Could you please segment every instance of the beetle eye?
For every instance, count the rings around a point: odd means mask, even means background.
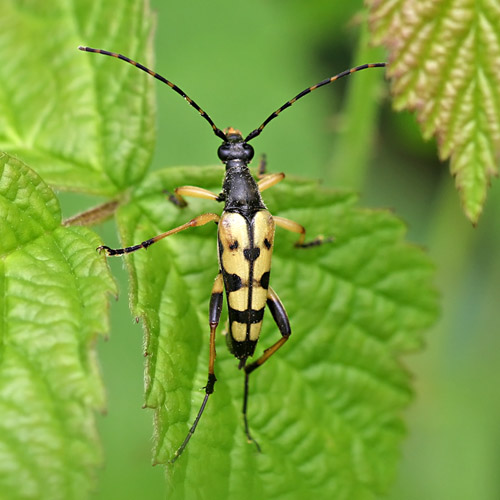
[[[219,158],[222,162],[226,162],[229,158],[230,147],[226,144],[228,143],[223,143],[218,149],[218,153],[217,153]]]
[[[254,155],[254,148],[250,145],[246,143],[243,145],[245,153],[245,158],[248,163],[253,157]]]

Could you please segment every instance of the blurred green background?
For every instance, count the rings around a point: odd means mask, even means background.
[[[403,359],[414,376],[416,399],[407,413],[408,437],[402,450],[402,461],[395,485],[387,498],[398,500],[435,499],[493,500],[500,498],[500,404],[496,382],[500,374],[500,342],[498,333],[500,274],[499,254],[500,236],[493,218],[500,213],[500,186],[495,181],[478,227],[473,228],[463,215],[446,164],[439,164],[433,143],[423,143],[412,115],[392,112],[388,98],[380,111],[375,101],[388,93],[388,85],[377,75],[365,72],[313,93],[272,123],[254,143],[257,154],[267,153],[269,170],[323,179],[325,185],[356,189],[364,207],[390,208],[408,223],[409,240],[425,247],[437,265],[437,284],[443,299],[441,321],[428,333],[426,350]],[[209,113],[220,129],[232,125],[246,133],[257,127],[270,113],[302,89],[355,64],[386,58],[384,52],[363,47],[363,1],[340,2],[281,0],[255,0],[251,2],[194,1],[170,2],[151,1],[157,15],[155,70],[179,85]],[[99,356],[109,399],[107,415],[98,417],[106,458],[105,468],[101,471],[95,499],[165,498],[163,467],[151,467],[152,411],[141,409],[143,384],[142,329],[129,314],[123,264],[117,260],[110,262],[121,289],[120,299],[112,305],[112,331],[110,341],[99,343]],[[202,119],[175,94],[158,83],[158,138],[153,167],[215,164],[218,142]],[[118,240],[110,222],[99,229],[110,247]],[[69,195],[63,195],[65,216],[75,212]],[[82,44],[92,45],[92,40],[81,40]],[[119,52],[121,47],[104,47]]]

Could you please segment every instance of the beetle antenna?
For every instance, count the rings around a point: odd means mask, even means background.
[[[258,128],[253,131],[245,138],[245,142],[247,142],[259,135],[267,124],[276,117],[284,110],[289,107],[301,98],[320,87],[327,85],[341,78],[362,70],[370,68],[382,67],[386,67],[387,63],[383,62],[381,63],[372,63],[364,64],[342,72],[336,75],[326,79],[317,84],[307,88],[301,92],[292,99],[288,101],[268,117]]]
[[[200,108],[197,103],[190,98],[182,89],[162,76],[139,63],[121,54],[115,53],[105,50],[92,48],[83,46],[79,46],[78,49],[82,51],[101,54],[117,58],[126,62],[138,68],[164,83],[166,84],[185,99],[189,104],[197,110],[200,114],[211,126],[216,136],[227,142],[227,138],[223,131],[217,127],[207,113]]]

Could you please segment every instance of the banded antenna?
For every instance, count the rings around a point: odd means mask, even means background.
[[[121,54],[111,52],[106,50],[93,48],[84,46],[79,46],[78,49],[82,51],[93,53],[101,54],[122,60],[138,68],[152,76],[158,80],[166,84],[185,99],[191,106],[197,110],[200,114],[210,125],[215,134],[224,141],[228,141],[225,133],[217,127],[207,113],[181,89],[179,87],[162,76],[141,64]]]
[[[79,45],[78,49],[83,51],[105,55],[120,59],[138,68],[166,84],[185,99],[191,106],[197,110],[200,114],[210,125],[216,136],[227,142],[227,137],[225,133],[217,127],[207,113],[179,87],[162,76],[141,64],[121,54],[101,49],[97,49]],[[341,78],[362,70],[370,68],[386,67],[388,63],[383,62],[379,63],[370,63],[361,65],[344,71],[336,75],[326,79],[313,86],[306,88],[292,99],[288,101],[275,111],[256,129],[251,132],[243,141],[248,142],[259,135],[267,124],[278,116],[284,110],[309,93],[316,89],[329,84]]]
[[[284,110],[292,105],[298,100],[316,89],[329,84],[343,77],[348,76],[353,73],[369,68],[386,67],[387,63],[384,62],[380,63],[370,63],[361,65],[344,71],[336,75],[326,79],[312,86],[305,89],[283,105],[269,116],[261,125],[247,136],[244,141],[247,142],[259,135],[267,124],[276,117]]]

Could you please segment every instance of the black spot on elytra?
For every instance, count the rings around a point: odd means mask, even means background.
[[[255,248],[244,249],[244,252],[243,252],[245,259],[251,262],[255,261],[260,255],[260,248],[258,247],[253,247]]]
[[[260,285],[262,288],[267,290],[269,287],[270,276],[270,272],[268,271],[264,273],[263,274],[260,280]]]
[[[271,248],[271,244],[269,240],[266,237],[264,240],[264,244],[267,249],[269,250]]]
[[[263,318],[265,307],[258,310],[250,309],[243,311],[239,311],[228,306],[228,312],[230,322],[236,321],[236,322],[244,324],[253,324],[261,322]]]
[[[229,249],[232,250],[236,250],[238,248],[239,244],[237,240],[234,241],[234,242],[229,245]]]
[[[226,274],[224,277],[225,285],[227,293],[233,292],[238,290],[242,288],[242,282],[240,277],[236,274]]]

